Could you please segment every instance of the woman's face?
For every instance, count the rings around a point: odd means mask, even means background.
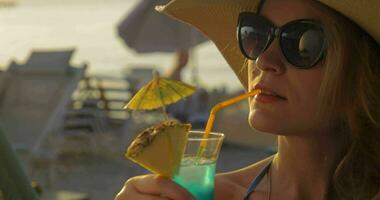
[[[249,120],[252,127],[261,131],[284,135],[293,135],[302,134],[306,132],[319,131],[315,117],[317,109],[317,98],[322,79],[323,69],[321,62],[309,69],[300,69],[296,68],[287,62],[281,51],[277,38],[270,45],[255,61],[250,61],[248,66],[249,88],[250,91],[255,88],[259,88],[267,92],[274,93],[279,96],[261,94],[256,96],[250,100],[250,111]],[[268,19],[275,25],[279,27],[291,21],[299,19],[314,19],[323,22],[320,5],[311,0],[266,0],[261,10],[260,14]]]

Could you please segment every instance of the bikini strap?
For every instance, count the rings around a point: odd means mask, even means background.
[[[268,172],[272,163],[272,161],[270,161],[260,172],[251,183],[247,191],[244,196],[244,200],[249,200],[249,198],[250,194],[254,191],[263,178]]]

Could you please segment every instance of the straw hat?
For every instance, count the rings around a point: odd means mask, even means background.
[[[196,27],[210,38],[216,45],[247,90],[247,74],[246,70],[241,70],[245,59],[241,53],[236,40],[236,26],[239,13],[246,11],[256,12],[260,0],[172,0],[168,5],[156,8],[160,11],[179,20],[192,25]],[[337,11],[349,18],[370,34],[380,44],[380,0],[320,0],[320,2]]]

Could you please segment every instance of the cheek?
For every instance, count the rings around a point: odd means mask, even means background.
[[[312,70],[310,71],[306,71],[302,74],[298,74],[294,80],[290,80],[289,87],[289,91],[291,95],[289,99],[289,105],[288,110],[289,116],[287,116],[288,121],[293,130],[301,132],[307,130],[314,129],[317,123],[316,115],[318,110],[318,96],[322,77],[321,70]]]
[[[288,134],[303,132],[305,132],[316,127],[316,117],[318,102],[318,95],[322,77],[321,70],[314,70],[304,71],[296,70],[292,72],[293,69],[289,69],[285,74],[286,78],[281,79],[281,82],[276,82],[282,85],[282,89],[287,95],[288,100],[284,104],[270,105],[271,106],[256,104],[253,100],[250,104],[250,112],[249,121],[252,127],[261,131],[287,135]]]
[[[322,74],[321,70],[315,70],[296,76],[298,78],[294,78],[294,80],[291,80],[289,89],[293,90],[292,95],[292,99],[290,99],[290,102],[295,109],[298,108],[297,110],[300,115],[310,115],[315,113],[317,109],[318,100],[318,96],[322,79]]]

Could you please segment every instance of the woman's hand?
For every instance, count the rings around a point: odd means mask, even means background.
[[[189,192],[179,185],[174,182],[170,179],[156,175],[141,175],[143,176],[138,176],[128,179],[121,190],[114,199],[117,200],[196,200]]]

